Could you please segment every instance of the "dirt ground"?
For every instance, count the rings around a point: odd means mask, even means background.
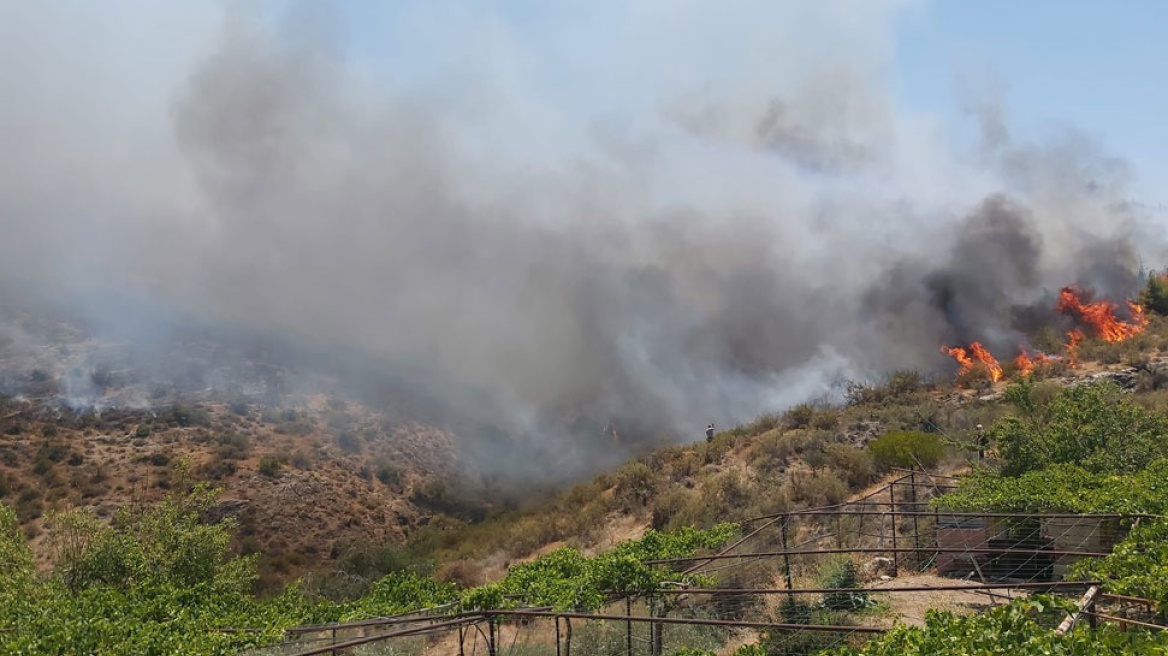
[[[879,618],[880,624],[891,625],[898,620],[903,623],[913,625],[920,625],[924,623],[925,612],[930,609],[948,610],[958,614],[968,614],[1007,602],[1007,595],[1015,597],[1022,593],[1017,591],[999,590],[993,591],[993,596],[985,592],[936,590],[932,591],[873,594],[874,600],[888,604],[889,612],[883,617]],[[876,582],[870,587],[941,586],[963,585],[962,581],[929,574],[917,574]]]

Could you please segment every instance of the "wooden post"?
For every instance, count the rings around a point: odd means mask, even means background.
[[[1061,637],[1071,630],[1083,612],[1094,612],[1095,599],[1099,593],[1099,586],[1091,586],[1081,599],[1078,606],[1077,611],[1069,614],[1055,631],[1055,635]]]
[[[556,648],[556,652],[557,656],[562,656],[561,651],[560,617],[556,615],[555,620]]]
[[[331,644],[335,645],[337,642],[337,628],[333,627],[331,631]],[[334,649],[329,653],[333,656],[337,656],[337,651]]]
[[[844,537],[842,525],[842,514],[837,514],[836,525],[837,533],[837,546],[841,548],[845,548],[844,541]]]
[[[897,521],[896,516],[895,485],[897,481],[892,481],[889,486],[891,514],[889,516],[891,527],[891,534],[893,569],[892,574],[894,578],[899,576],[899,561],[897,548],[896,525]]]
[[[465,656],[464,643],[465,632],[465,628],[461,623],[458,628],[459,634],[459,656]]]
[[[566,630],[563,656],[571,656],[572,627],[571,618],[569,617],[565,617],[565,626]]]

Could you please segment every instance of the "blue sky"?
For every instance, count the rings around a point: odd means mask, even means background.
[[[1127,159],[1137,175],[1135,191],[1149,199],[1168,200],[1162,189],[1168,181],[1168,126],[1163,119],[1168,109],[1168,93],[1161,67],[1168,59],[1168,3],[1132,0],[1118,4],[1087,0],[908,0],[904,2],[876,0],[848,5],[840,14],[869,6],[885,7],[874,11],[871,33],[886,31],[891,49],[888,86],[899,109],[935,114],[957,132],[970,126],[959,106],[958,80],[973,80],[977,88],[999,87],[1017,137],[1034,139],[1071,125],[1098,140],[1107,151]],[[394,3],[352,2],[344,4],[349,49],[375,71],[399,82],[405,77],[420,81],[440,70],[490,66],[500,44],[521,50],[530,69],[494,72],[542,78],[545,92],[563,102],[604,106],[606,93],[626,99],[638,91],[638,75],[669,66],[668,57],[654,62],[652,35],[638,73],[622,77],[620,66],[602,64],[609,39],[625,43],[638,37],[637,30],[655,23],[638,15],[658,11],[663,33],[672,30],[682,14],[700,15],[694,6],[725,6],[725,15],[739,14],[749,23],[754,13],[764,23],[773,3],[730,2],[720,3],[597,0],[588,2],[402,0]],[[694,50],[710,52],[711,68],[723,57],[736,62],[733,21],[727,20],[727,29],[701,32],[723,43],[694,43]],[[469,39],[485,39],[486,49],[450,47]],[[808,0],[785,5],[808,10],[817,4]],[[701,66],[706,60],[695,58],[677,65]],[[796,52],[809,53],[806,42]]]
[[[1004,83],[1007,103],[1020,128],[1040,132],[1057,123],[1071,124],[1101,139],[1109,151],[1129,159],[1145,192],[1162,200],[1168,197],[1162,189],[1168,181],[1168,120],[1168,76],[1163,68],[1168,61],[1168,3],[1153,1],[1102,2],[1087,0],[986,0],[966,1],[929,2],[902,15],[896,30],[896,93],[902,103],[952,116],[959,114],[954,92],[954,75],[963,72],[994,75]]]

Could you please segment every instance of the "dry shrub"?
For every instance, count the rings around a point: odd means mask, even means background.
[[[626,464],[616,471],[614,493],[617,499],[621,501],[626,511],[636,510],[647,505],[657,486],[657,476],[647,464],[637,461]]]
[[[693,477],[699,473],[703,465],[703,459],[697,451],[690,450],[681,453],[669,463],[669,469],[670,476],[673,481],[679,481],[689,477]]]
[[[751,489],[748,479],[739,472],[731,470],[720,474],[707,484],[717,496],[722,505],[729,508],[743,508],[749,503],[751,496]]]
[[[864,449],[844,444],[830,444],[825,449],[827,465],[838,471],[843,478],[851,488],[862,488],[872,483],[876,476],[874,463],[870,454]]]
[[[783,434],[773,433],[762,437],[755,442],[754,449],[754,457],[751,463],[752,467],[759,471],[768,472],[774,472],[786,466],[791,456],[795,453],[794,444],[788,436]]]
[[[650,519],[652,528],[656,530],[664,530],[673,526],[673,520],[683,514],[693,502],[695,498],[699,496],[697,492],[683,488],[673,488],[655,497],[650,508]]]
[[[788,482],[790,489],[790,497],[793,503],[801,504],[807,507],[814,507],[834,505],[841,503],[846,499],[849,491],[847,486],[835,473],[825,470],[813,472],[801,471],[793,472]]]
[[[563,507],[567,510],[578,509],[582,508],[601,496],[606,488],[598,479],[592,481],[579,483],[573,486],[563,498],[562,503]]]
[[[811,423],[811,427],[824,431],[831,431],[837,428],[839,424],[840,411],[834,408],[823,408],[817,411]]]
[[[783,425],[789,430],[791,430],[810,427],[816,412],[814,406],[804,403],[795,406],[787,410],[783,416]]]
[[[767,561],[756,560],[743,563],[735,567],[719,571],[716,588],[731,589],[771,588],[779,577],[779,564],[777,560]],[[709,596],[714,618],[722,619],[763,619],[757,614],[765,610],[765,596],[756,594],[730,593],[721,593]]]
[[[456,560],[443,565],[435,574],[436,579],[443,582],[451,582],[464,589],[480,586],[487,582],[483,566],[471,560]]]

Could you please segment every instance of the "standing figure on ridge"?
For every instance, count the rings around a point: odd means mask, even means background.
[[[713,423],[711,423],[707,426],[706,433],[706,438],[707,442],[711,442],[714,437],[715,433],[715,427]]]

